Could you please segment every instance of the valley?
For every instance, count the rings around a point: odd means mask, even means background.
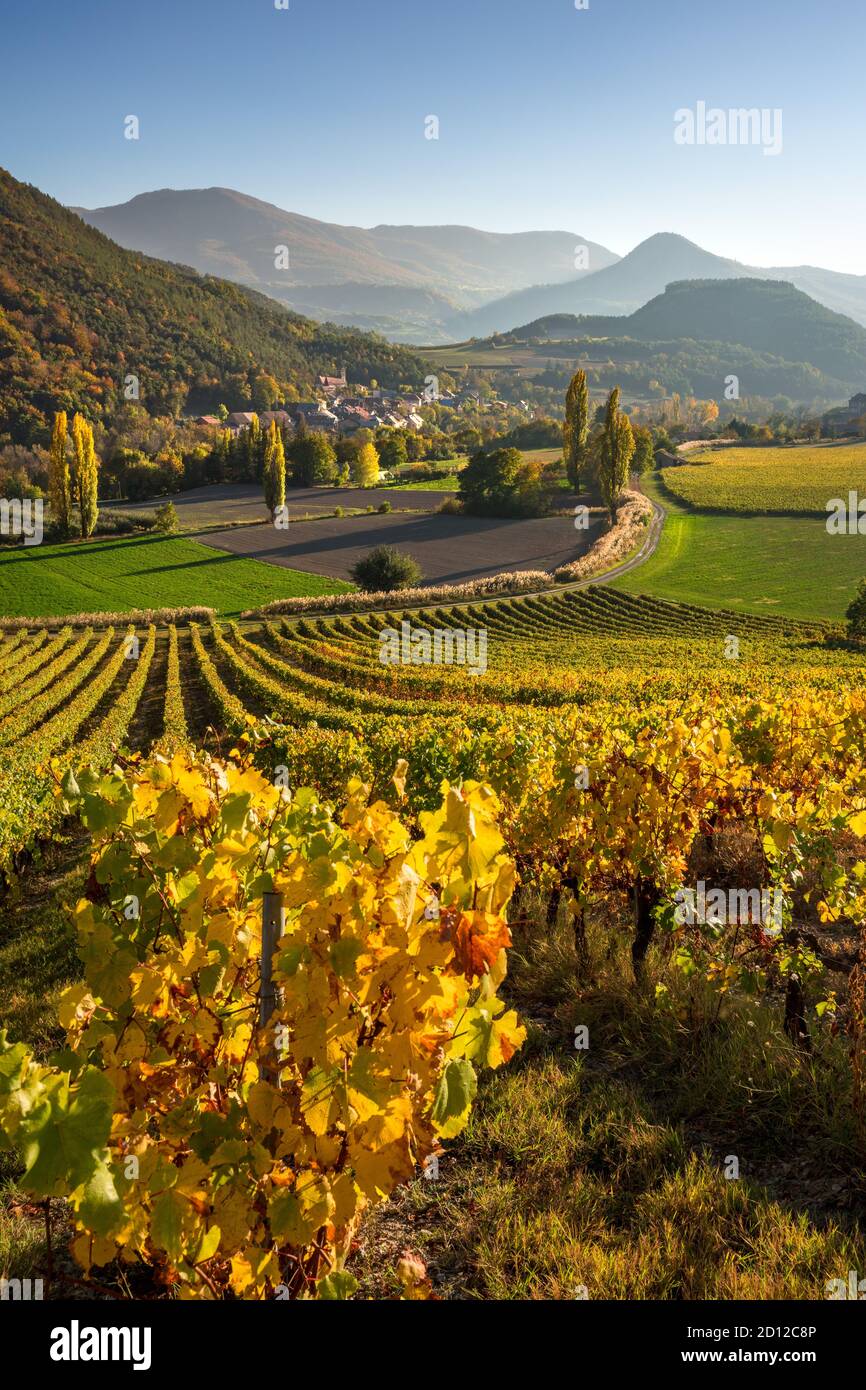
[[[86,0],[74,7],[10,6],[3,23],[0,178],[0,1305],[15,1302],[27,1345],[47,1376],[73,1359],[171,1377],[183,1337],[190,1377],[294,1374],[296,1361],[262,1303],[424,1303],[440,1332],[452,1306],[570,1304],[605,1380],[707,1362],[808,1363],[824,1382],[849,1374],[859,1348],[857,1320],[826,1304],[866,1296],[866,320],[860,12],[849,6],[660,7],[480,0],[470,6],[238,4],[156,0],[143,10]]]

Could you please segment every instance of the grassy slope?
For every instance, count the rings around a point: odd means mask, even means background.
[[[247,608],[277,598],[346,591],[351,585],[217,551],[186,538],[147,536],[93,541],[83,544],[21,548],[0,552],[0,613],[9,616],[60,615],[79,612],[122,611],[134,608],[209,605],[225,615],[236,615]]]
[[[760,613],[775,613],[798,618],[841,619],[861,577],[866,576],[866,536],[829,536],[821,518],[731,516],[693,513],[661,494],[653,480],[645,480],[645,491],[665,506],[668,513],[657,551],[648,561],[613,583],[619,589],[675,600]]]

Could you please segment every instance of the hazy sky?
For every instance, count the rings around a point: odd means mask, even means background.
[[[656,231],[676,230],[712,251],[758,265],[816,264],[866,274],[866,102],[863,77],[866,4],[863,0],[594,0],[581,12],[572,0],[289,0],[287,11],[261,0],[0,0],[0,164],[66,203],[93,206],[119,202],[150,188],[225,185],[323,220],[355,224],[459,222],[496,230],[565,229],[623,252]],[[775,157],[752,145],[674,143],[675,111],[707,107],[781,109],[783,148]],[[124,139],[124,117],[140,118],[140,140]],[[425,140],[425,117],[439,117],[439,140]]]

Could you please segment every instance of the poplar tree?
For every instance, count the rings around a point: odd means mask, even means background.
[[[67,412],[61,411],[55,414],[50,448],[48,493],[51,518],[63,535],[68,534],[71,526],[71,499],[70,474],[67,453]]]
[[[605,410],[605,419],[599,438],[596,454],[597,466],[597,478],[602,497],[609,511],[611,524],[615,524],[618,499],[627,486],[630,463],[635,451],[635,443],[631,424],[628,418],[620,409],[620,388],[614,388],[609,395]]]
[[[286,465],[283,438],[275,420],[271,423],[266,439],[263,481],[265,501],[269,512],[273,516],[276,510],[285,505]]]
[[[253,414],[252,420],[247,428],[246,447],[246,473],[249,481],[258,481],[262,474],[263,452],[263,433],[258,414]]]
[[[81,537],[86,538],[92,535],[98,516],[98,463],[96,458],[92,428],[80,414],[76,414],[73,421],[72,432],[73,455],[72,470],[72,496],[79,513]]]
[[[223,429],[218,432],[213,454],[216,473],[216,480],[221,482],[225,480],[231,471],[232,459],[232,435],[228,429]]]
[[[581,476],[587,462],[587,445],[589,434],[589,421],[590,400],[586,372],[581,368],[573,376],[569,386],[566,398],[565,420],[563,430],[565,463],[568,480],[574,491],[581,491]]]

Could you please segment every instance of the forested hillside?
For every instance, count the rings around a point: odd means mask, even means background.
[[[427,368],[414,353],[358,331],[318,324],[289,312],[267,298],[229,282],[122,249],[52,199],[0,169],[0,434],[21,442],[44,441],[54,410],[81,410],[93,420],[110,417],[122,401],[125,376],[138,377],[141,402],[153,413],[214,409],[222,400],[232,409],[265,408],[282,398],[304,398],[319,372],[333,372],[344,365],[352,382],[421,386]]]
[[[634,340],[656,351],[668,351],[672,342],[735,346],[772,357],[781,363],[805,365],[836,381],[856,385],[866,378],[866,329],[845,316],[827,309],[791,285],[779,281],[739,280],[699,280],[671,283],[663,293],[628,316],[550,315],[508,333],[505,340],[525,341],[534,338],[560,340],[599,339]]]
[[[736,343],[793,362],[808,364],[836,379],[854,384],[862,383],[866,369],[866,329],[844,315],[832,312],[787,282],[743,278],[736,280],[697,280],[670,284],[666,291],[629,316],[627,332],[643,340],[678,337],[706,341]]]
[[[810,403],[840,401],[866,385],[866,330],[849,318],[829,310],[788,283],[748,279],[679,281],[629,316],[551,314],[489,339],[460,345],[432,357],[453,368],[468,364],[506,364],[509,358],[527,369],[536,358],[542,369],[535,382],[557,387],[575,362],[586,367],[592,386],[605,390],[618,383],[631,392],[651,396],[659,390],[717,398],[729,374],[739,377],[742,394]]]

